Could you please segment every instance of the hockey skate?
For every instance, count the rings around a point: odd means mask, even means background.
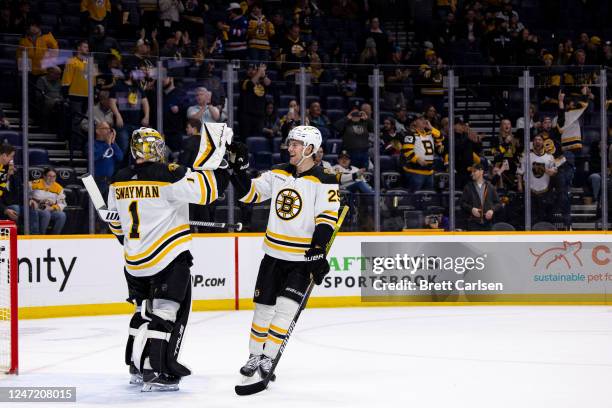
[[[180,377],[164,373],[160,373],[149,370],[144,370],[143,377],[143,385],[141,391],[144,392],[152,392],[177,391],[179,388]]]
[[[129,367],[130,379],[129,384],[132,385],[142,385],[143,383],[143,376],[133,363],[131,363]]]
[[[270,372],[272,368],[273,362],[272,358],[268,357],[269,356],[262,355],[258,365],[260,376],[263,379],[267,377]],[[275,381],[276,377],[273,373],[269,381]]]
[[[244,366],[240,368],[240,373],[246,377],[252,377],[257,370],[261,356],[259,355],[250,354],[249,358],[245,365]]]

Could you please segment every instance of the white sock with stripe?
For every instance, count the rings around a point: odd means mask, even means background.
[[[276,312],[272,320],[271,320],[268,332],[268,336],[265,342],[264,354],[270,358],[274,358],[278,352],[282,343],[286,336],[289,327],[300,305],[295,301],[285,297],[277,297]]]
[[[250,335],[249,346],[249,350],[250,354],[261,355],[268,335],[268,331],[270,323],[274,316],[275,308],[274,306],[259,304],[255,303],[255,308]]]

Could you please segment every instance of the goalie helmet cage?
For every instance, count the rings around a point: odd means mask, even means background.
[[[17,248],[17,231],[16,224],[11,221],[0,221],[0,372],[11,374],[18,374],[18,271]]]

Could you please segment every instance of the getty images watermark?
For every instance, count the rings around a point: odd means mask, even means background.
[[[458,300],[458,294],[494,294],[502,292],[506,287],[502,279],[494,279],[489,272],[489,254],[476,246],[453,242],[422,242],[418,243],[408,242],[384,243],[380,242],[362,243],[362,256],[368,260],[366,268],[362,273],[369,285],[361,288],[362,300],[367,301],[395,300],[406,301],[449,301]]]
[[[495,302],[532,300],[545,301],[568,298],[572,301],[589,302],[606,302],[612,292],[612,241],[566,241],[561,236],[559,240],[522,241],[494,238],[458,242],[456,237],[440,237],[433,241],[424,241],[427,237],[419,237],[420,242],[362,242],[361,247],[362,269],[359,284],[362,301],[367,302],[393,301],[408,302]]]
[[[419,255],[413,256],[406,254],[395,254],[395,256],[383,257],[373,257],[372,262],[372,272],[379,276],[388,271],[398,272],[403,271],[413,276],[420,272],[430,274],[436,272],[453,272],[458,275],[462,275],[469,271],[474,272],[481,272],[485,270],[487,254],[477,257],[448,257]],[[487,282],[479,279],[474,282],[468,282],[464,279],[448,280],[437,282],[426,279],[417,279],[411,280],[404,276],[401,280],[385,282],[381,279],[372,281],[374,290],[381,291],[389,290],[406,291],[458,290],[503,291],[503,282]]]

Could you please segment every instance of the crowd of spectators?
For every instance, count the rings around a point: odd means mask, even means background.
[[[518,76],[504,75],[503,70],[477,71],[476,77],[485,71],[492,86],[487,89],[500,130],[496,135],[473,131],[469,117],[454,117],[455,169],[448,169],[449,129],[444,80],[448,66],[457,64],[537,66],[533,71],[536,85],[528,124],[535,157],[547,156],[543,169],[532,168],[533,220],[555,222],[553,214],[559,213],[563,227],[571,228],[571,187],[584,187],[593,202],[598,202],[601,180],[595,155],[599,148],[584,136],[584,121],[595,116],[599,67],[612,67],[612,44],[600,32],[567,32],[567,38],[549,37],[544,21],[528,27],[520,7],[509,0],[433,1],[427,30],[419,30],[404,43],[397,32],[387,30],[378,10],[367,1],[346,0],[318,1],[247,0],[240,2],[189,0],[134,1],[84,0],[41,6],[40,1],[0,1],[0,32],[20,35],[15,59],[21,64],[22,49],[27,50],[30,68],[31,95],[37,103],[31,114],[43,131],[54,132],[75,151],[87,148],[88,71],[95,74],[94,130],[96,179],[103,192],[114,169],[127,163],[130,132],[141,126],[156,126],[161,111],[169,161],[188,162],[195,148],[192,135],[199,136],[198,122],[225,122],[233,116],[236,136],[252,146],[252,167],[260,171],[288,158],[284,141],[292,127],[305,123],[319,128],[325,140],[317,161],[338,174],[343,189],[356,196],[371,197],[374,149],[384,158],[382,188],[387,191],[402,189],[411,194],[424,190],[441,192],[448,188],[448,171],[455,170],[457,191],[476,181],[478,194],[483,183],[474,179],[479,170],[501,198],[493,221],[507,221],[520,228],[520,208],[524,169],[522,104],[511,96]],[[374,129],[371,78],[373,65],[381,67],[381,129]],[[300,106],[296,81],[300,67],[305,67],[309,82],[306,106]],[[233,92],[238,98],[228,99],[226,64],[220,60],[236,60],[237,82]],[[486,210],[476,223],[471,208],[461,228],[489,228]],[[157,109],[157,89],[163,92],[161,109]],[[0,110],[0,128],[10,126]],[[405,19],[407,31],[420,25]],[[380,134],[380,146],[374,146],[374,133]],[[71,54],[59,49],[71,46]],[[88,66],[92,53],[95,67]],[[80,23],[67,28],[67,21]],[[70,20],[61,13],[79,18]]]

